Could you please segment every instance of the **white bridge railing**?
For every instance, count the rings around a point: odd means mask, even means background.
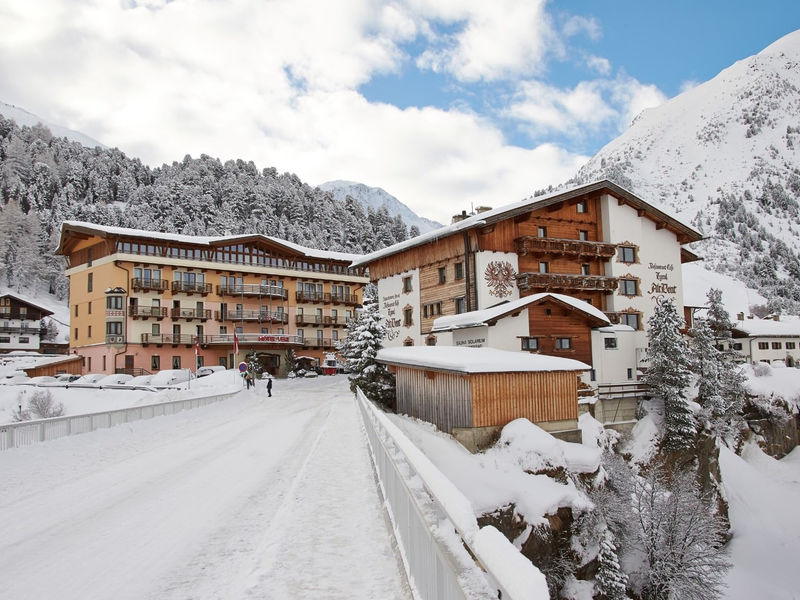
[[[358,390],[357,401],[368,438],[373,462],[414,596],[426,600],[465,600],[499,598],[506,600],[550,600],[544,575],[493,526],[479,527],[471,503],[395,425]]]
[[[130,422],[159,416],[175,414],[182,411],[202,407],[228,398],[238,393],[236,392],[151,404],[122,409],[87,414],[19,422],[0,426],[0,451],[29,445],[71,435],[81,434]]]

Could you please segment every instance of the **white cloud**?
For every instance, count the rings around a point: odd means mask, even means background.
[[[371,103],[354,90],[377,74],[395,72],[409,59],[401,44],[413,40],[430,40],[442,67],[469,81],[538,70],[549,47],[551,31],[543,2],[501,2],[410,0],[382,3],[364,0],[319,3],[308,0],[195,0],[110,2],[103,0],[17,2],[0,0],[0,19],[5,25],[0,41],[0,98],[113,146],[154,165],[204,153],[226,159],[241,158],[295,173],[312,184],[331,179],[351,179],[383,187],[421,214],[444,221],[472,203],[497,206],[527,196],[532,190],[570,178],[587,158],[547,144],[528,150],[509,145],[496,125],[455,102],[447,109],[400,109],[389,104]],[[586,106],[605,111],[592,85],[580,86],[548,106],[555,124],[563,112],[582,123],[598,119]],[[464,22],[445,49],[434,32],[441,25]]]
[[[611,74],[611,63],[607,58],[590,55],[586,57],[586,63],[589,68],[601,75],[605,76]]]
[[[568,18],[563,27],[564,34],[570,37],[583,33],[587,35],[592,40],[599,40],[602,36],[602,28],[595,18],[589,18],[575,15]]]

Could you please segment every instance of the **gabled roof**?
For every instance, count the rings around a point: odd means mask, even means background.
[[[563,294],[547,293],[537,293],[520,299],[503,303],[490,308],[454,315],[445,316],[435,319],[431,332],[434,333],[494,324],[497,320],[525,309],[531,305],[550,300],[562,305],[571,310],[581,312],[593,322],[593,327],[598,327],[610,324],[608,317],[600,310],[584,301]]]
[[[485,226],[566,201],[581,198],[588,194],[600,191],[606,191],[664,226],[675,232],[683,243],[698,241],[703,237],[701,233],[648,203],[631,192],[608,180],[601,180],[596,182],[541,196],[535,197],[470,216],[463,220],[369,254],[355,260],[352,266],[362,266],[411,248],[442,239],[457,233]]]
[[[7,297],[12,298],[19,303],[38,310],[42,313],[42,315],[48,316],[54,314],[53,312],[34,302],[28,299],[18,295],[10,293],[0,293],[0,298],[5,298]]]
[[[406,347],[385,348],[378,351],[376,359],[382,363],[414,367],[430,370],[453,371],[463,373],[493,373],[575,371],[590,370],[589,366],[577,360],[538,354],[500,350],[492,348],[478,348],[439,346],[412,346]]]
[[[732,330],[735,337],[800,337],[800,319],[794,318],[782,318],[782,320],[777,321],[770,319],[759,319],[755,318],[736,322]]]
[[[87,238],[91,236],[106,238],[124,237],[131,238],[138,238],[150,241],[161,241],[213,247],[250,242],[259,242],[273,247],[278,246],[288,254],[305,256],[311,258],[351,262],[361,257],[359,254],[337,252],[321,250],[306,247],[281,239],[260,234],[245,234],[222,236],[198,236],[177,234],[93,224],[89,222],[77,221],[63,221],[60,240],[56,253],[65,255],[65,242],[69,236]]]

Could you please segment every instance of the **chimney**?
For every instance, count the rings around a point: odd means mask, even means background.
[[[773,316],[773,320],[777,322],[781,321],[780,320],[780,314],[776,314],[774,315]]]
[[[737,320],[740,321],[744,321],[744,312],[739,312],[737,315]]]
[[[454,224],[460,222],[464,220],[468,217],[466,210],[463,210],[461,214],[453,215],[451,224]]]
[[[478,214],[492,210],[492,207],[488,206],[479,206],[475,208],[476,215],[477,214]]]

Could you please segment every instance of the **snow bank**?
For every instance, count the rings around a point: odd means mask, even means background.
[[[501,455],[520,466],[524,471],[537,472],[560,468],[576,473],[593,473],[599,468],[601,460],[601,451],[597,448],[593,448],[582,444],[566,442],[555,437],[523,417],[510,422],[503,429],[498,443],[487,451],[486,455]]]
[[[747,379],[746,386],[750,392],[770,397],[773,393],[782,397],[787,400],[800,400],[800,369],[794,368],[777,368],[763,363],[759,370],[766,371],[766,375],[757,376],[753,365],[749,364],[743,365],[743,371]]]

